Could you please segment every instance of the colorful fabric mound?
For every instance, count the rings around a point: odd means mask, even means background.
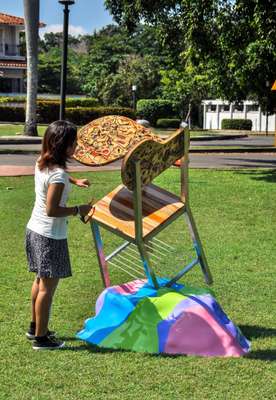
[[[85,321],[84,329],[77,334],[78,338],[92,344],[105,348],[131,350],[139,352],[209,356],[238,357],[247,353],[250,349],[250,343],[223,311],[210,290],[206,289],[193,288],[182,285],[176,284],[171,288],[164,287],[166,279],[158,279],[161,287],[157,290],[148,285],[147,280],[136,280],[122,285],[110,287],[103,291],[96,302],[96,316]]]

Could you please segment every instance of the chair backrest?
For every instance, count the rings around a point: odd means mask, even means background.
[[[185,129],[179,129],[169,138],[161,143],[153,139],[145,139],[132,148],[125,156],[123,160],[121,171],[122,182],[128,189],[133,191],[135,187],[135,164],[138,160],[140,163],[141,185],[145,185],[149,183],[162,172],[173,164],[177,160],[183,157],[188,151],[188,145],[185,146],[185,135],[189,132]]]

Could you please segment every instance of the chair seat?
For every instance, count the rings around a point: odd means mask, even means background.
[[[128,238],[135,239],[134,207],[133,206],[133,193],[127,189],[123,184],[119,186],[95,204],[95,211],[93,215],[93,220],[123,236]],[[185,204],[175,195],[153,184],[149,184],[143,188],[142,195],[143,239],[150,235],[158,229],[162,230],[163,225],[165,227],[168,221],[177,216],[184,210]]]

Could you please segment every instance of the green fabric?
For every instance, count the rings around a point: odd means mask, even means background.
[[[194,296],[210,294],[211,295],[215,298],[215,295],[213,290],[208,288],[199,288],[186,286],[178,290],[178,292],[184,294],[182,295],[188,296],[192,295]]]
[[[154,353],[158,353],[158,342],[157,325],[162,319],[155,306],[152,302],[152,298],[146,298],[139,302],[134,310],[126,321],[99,344],[102,347],[122,348],[141,352],[148,351]],[[140,334],[137,334],[138,330]]]
[[[187,297],[182,294],[175,291],[171,291],[173,290],[169,288],[162,288],[157,291],[157,296],[159,297],[151,297],[150,300],[153,303],[162,319],[166,319],[171,312],[172,312],[176,305]]]

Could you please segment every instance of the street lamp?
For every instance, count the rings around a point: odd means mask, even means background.
[[[133,108],[135,112],[136,110],[136,93],[137,87],[136,85],[132,85],[132,96]]]
[[[267,100],[266,109],[266,124],[265,128],[266,136],[268,135],[268,92],[270,85],[270,83],[267,79],[266,83],[266,87],[267,91],[266,96]]]
[[[67,72],[67,61],[68,39],[68,32],[69,10],[69,6],[74,4],[76,2],[73,0],[59,0],[60,4],[64,5],[64,9],[63,34],[63,40],[62,63],[61,74],[60,95],[61,99],[60,104],[60,112],[59,119],[63,121],[65,114],[65,102],[66,94]]]

